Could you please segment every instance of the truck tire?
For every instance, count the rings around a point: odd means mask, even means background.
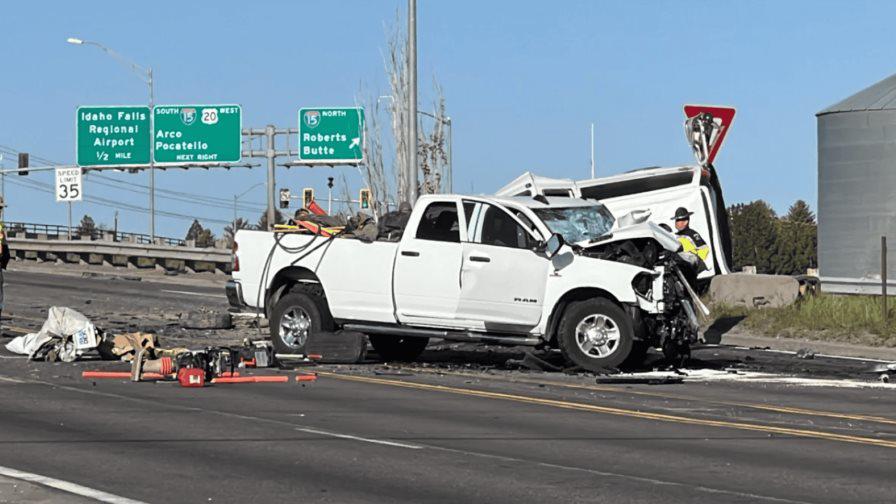
[[[589,371],[599,372],[606,369],[619,367],[630,355],[633,345],[633,331],[630,317],[617,305],[606,298],[594,298],[571,303],[565,310],[558,329],[558,339],[560,348],[564,356],[571,364],[579,366]]]
[[[325,313],[321,303],[308,294],[297,292],[290,292],[278,300],[273,309],[269,323],[269,328],[272,344],[276,353],[303,354],[310,333],[328,332],[333,330],[333,321],[328,312]]]
[[[404,337],[384,335],[369,335],[368,337],[371,344],[383,361],[413,361],[423,352],[427,345],[429,338],[417,337]]]

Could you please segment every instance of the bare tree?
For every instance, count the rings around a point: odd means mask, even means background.
[[[388,52],[385,63],[390,84],[391,94],[390,106],[391,122],[395,151],[393,171],[396,182],[397,196],[396,201],[405,201],[409,191],[409,181],[405,178],[406,169],[408,165],[406,132],[408,127],[408,120],[406,107],[408,96],[408,70],[406,54],[407,42],[407,36],[402,27],[400,14],[396,10],[396,18],[388,38]]]
[[[446,108],[444,95],[441,87],[435,79],[433,79],[434,92],[436,96],[432,114],[432,126],[428,131],[423,125],[423,120],[417,130],[421,132],[418,144],[418,153],[422,179],[419,194],[434,194],[442,192],[444,188],[444,175],[448,160],[446,144],[445,126],[447,122]]]
[[[365,164],[362,168],[362,175],[366,178],[366,182],[371,191],[372,206],[373,214],[376,216],[388,211],[389,203],[393,198],[390,189],[389,178],[386,173],[383,152],[382,132],[380,120],[380,104],[378,99],[367,100],[368,105],[373,104],[372,108],[368,106],[364,107],[365,110],[373,110],[373,114],[368,114],[365,118],[364,129],[365,141],[364,145],[365,155]],[[344,187],[343,191],[348,190]]]

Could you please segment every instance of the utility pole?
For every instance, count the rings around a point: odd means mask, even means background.
[[[408,41],[407,56],[408,78],[408,113],[407,117],[408,123],[407,141],[408,155],[408,168],[407,178],[409,187],[407,197],[410,204],[416,203],[419,188],[418,183],[417,145],[418,141],[417,134],[417,64],[416,51],[417,47],[416,24],[416,0],[408,0]]]
[[[591,175],[591,179],[595,178],[595,169],[594,146],[594,123],[591,123],[590,134],[590,149],[591,159],[590,163]]]
[[[298,134],[298,128],[277,128],[271,124],[262,129],[258,128],[243,129],[242,134],[249,137],[249,143],[251,147],[253,137],[264,137],[266,142],[265,149],[261,150],[248,149],[243,151],[243,157],[266,158],[267,162],[267,207],[266,214],[268,222],[268,230],[273,229],[275,221],[276,203],[275,193],[276,189],[275,178],[276,158],[297,155],[297,151],[288,149],[284,150],[276,150],[275,139],[277,135],[283,135]]]
[[[267,174],[267,214],[268,230],[273,229],[275,222],[275,173],[276,148],[275,139],[275,129],[273,125],[268,125],[265,129],[266,144]]]

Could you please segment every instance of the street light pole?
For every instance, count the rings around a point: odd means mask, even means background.
[[[408,129],[407,133],[408,165],[408,190],[407,199],[410,204],[415,203],[418,195],[417,130],[417,62],[416,53],[417,47],[416,24],[416,0],[408,0],[408,48],[407,55],[408,77]]]
[[[96,47],[130,68],[142,81],[148,85],[149,91],[150,127],[150,135],[152,135],[154,123],[153,115],[154,99],[154,88],[153,71],[151,67],[143,67],[124,57],[119,53],[104,45],[97,42],[84,40],[78,38],[68,37],[67,42],[74,45],[91,45]],[[155,197],[154,154],[154,141],[150,137],[150,153],[149,174],[150,182],[149,199],[150,219],[150,234],[151,240],[154,244],[155,238]]]
[[[256,183],[238,195],[235,194],[233,197],[234,203],[233,211],[234,211],[232,227],[232,231],[234,236],[235,236],[237,224],[237,206],[238,200],[244,196],[249,192],[259,186],[264,185],[264,183]]]

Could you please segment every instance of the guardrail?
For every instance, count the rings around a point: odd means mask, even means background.
[[[67,240],[71,231],[71,239],[77,239],[121,241],[144,244],[158,244],[176,246],[187,246],[186,240],[166,237],[156,237],[154,242],[148,234],[124,232],[97,228],[86,233],[78,227],[73,227],[51,224],[16,222],[3,222],[4,227],[8,233],[32,235],[45,235]]]
[[[14,226],[21,223],[6,223],[6,227],[11,256],[17,260],[32,260],[46,262],[58,262],[78,264],[108,265],[130,268],[151,268],[182,272],[199,272],[230,273],[232,254],[225,240],[217,240],[215,246],[205,248],[195,247],[191,240],[157,239],[156,243],[141,243],[139,233],[116,233],[109,231],[99,231],[95,234],[74,236],[68,240],[68,227],[48,225]]]

